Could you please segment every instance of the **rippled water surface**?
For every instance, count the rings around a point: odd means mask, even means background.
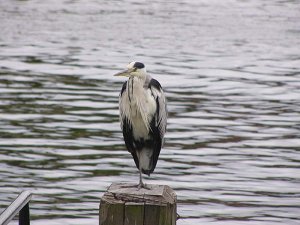
[[[172,187],[178,195],[179,225],[218,224],[245,224],[249,225],[300,224],[300,12],[299,1],[246,1],[239,0],[219,1],[213,0],[159,1],[32,1],[0,1],[0,204],[1,212],[23,190],[33,190],[34,196],[31,205],[32,224],[58,225],[63,224],[98,224],[98,200],[112,182],[138,182],[138,174],[131,156],[125,149],[118,121],[118,96],[124,79],[111,76],[125,67],[128,62],[135,60],[144,62],[150,74],[161,82],[167,95],[169,112],[168,129],[165,145],[154,174],[145,183],[165,184]]]

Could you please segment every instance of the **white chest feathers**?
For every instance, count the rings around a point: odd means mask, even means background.
[[[150,89],[143,87],[144,83],[142,79],[136,78],[130,78],[127,83],[126,90],[123,94],[120,100],[121,114],[121,120],[127,118],[132,127],[133,131],[133,135],[135,139],[142,138],[147,139],[150,128],[150,124],[155,114],[156,110],[156,101],[153,96]]]

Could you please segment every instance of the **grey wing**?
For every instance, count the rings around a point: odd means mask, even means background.
[[[125,115],[126,107],[126,106],[128,103],[126,101],[126,93],[127,85],[127,81],[123,84],[119,97],[119,108],[120,114],[119,114],[121,126],[122,131],[123,129],[124,120],[126,120],[127,119]]]
[[[149,86],[151,90],[153,96],[156,101],[157,108],[155,114],[156,124],[155,124],[158,130],[159,130],[160,138],[163,140],[166,129],[167,123],[167,107],[165,95],[160,84],[157,80],[153,79],[150,80]],[[163,143],[163,141],[162,140],[162,145]]]
[[[127,106],[128,108],[128,97],[126,93],[127,84],[127,80],[123,85],[119,98],[119,102],[120,118],[120,123],[124,139],[126,146],[129,152],[133,153],[135,149],[134,146],[133,129],[129,119],[128,117],[130,116],[127,111],[128,111]]]

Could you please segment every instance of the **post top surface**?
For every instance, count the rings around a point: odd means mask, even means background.
[[[171,188],[166,185],[161,185],[147,184],[147,189],[143,188],[138,188],[137,185],[129,183],[114,183],[108,188],[108,192],[109,192],[117,194],[122,194],[122,193],[138,195],[149,195],[162,196],[167,188]]]

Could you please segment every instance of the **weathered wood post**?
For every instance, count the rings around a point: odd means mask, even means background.
[[[108,189],[101,199],[99,213],[99,225],[176,225],[177,214],[176,209],[176,201],[177,201],[175,192],[168,186],[164,185],[154,185],[146,184],[149,189],[139,189],[132,184],[118,183],[113,183]]]

